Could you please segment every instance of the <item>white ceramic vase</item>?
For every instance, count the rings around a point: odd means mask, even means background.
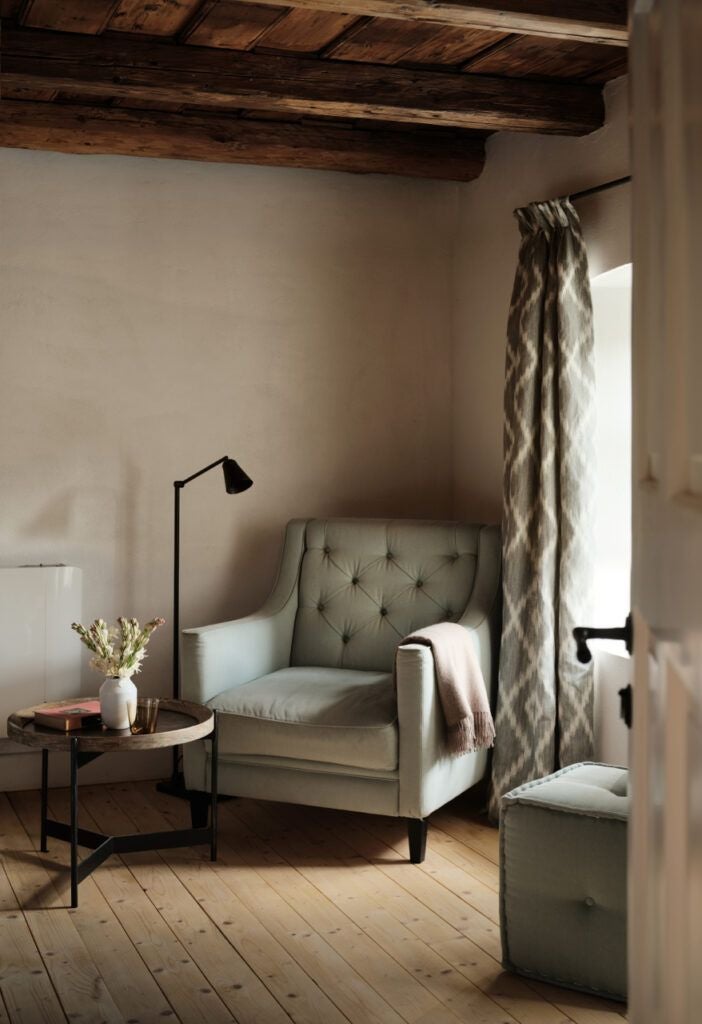
[[[106,677],[99,691],[100,708],[103,725],[111,729],[121,730],[130,728],[130,720],[134,720],[136,709],[137,689],[130,678],[116,677]]]

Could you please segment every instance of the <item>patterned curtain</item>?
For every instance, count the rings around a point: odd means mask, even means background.
[[[496,819],[501,795],[516,786],[573,762],[593,757],[593,669],[576,662],[572,628],[589,620],[592,576],[591,530],[594,511],[594,365],[591,300],[586,252],[576,211],[567,199],[533,204],[516,211],[522,238],[508,325],[505,396],[503,521],[503,621],[490,810]]]

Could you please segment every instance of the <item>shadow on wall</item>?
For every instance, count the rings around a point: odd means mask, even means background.
[[[40,537],[43,543],[47,540],[64,540],[66,536],[70,534],[74,518],[76,497],[75,488],[65,488],[41,505],[19,528],[18,533],[26,538]]]

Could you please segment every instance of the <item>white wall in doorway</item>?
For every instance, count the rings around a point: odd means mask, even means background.
[[[594,277],[591,282],[594,322],[596,389],[596,475],[598,491],[596,506],[595,551],[594,624],[608,626],[623,623],[630,608],[631,538],[631,306],[632,266],[628,263]],[[597,760],[619,764],[628,764],[628,730],[620,718],[618,691],[630,682],[630,661],[619,641],[600,641],[595,646],[595,731]]]

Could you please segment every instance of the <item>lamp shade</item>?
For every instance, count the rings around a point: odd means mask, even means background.
[[[235,460],[226,457],[223,463],[223,469],[226,491],[230,494],[240,493],[251,487],[253,482],[245,472],[241,468]]]

